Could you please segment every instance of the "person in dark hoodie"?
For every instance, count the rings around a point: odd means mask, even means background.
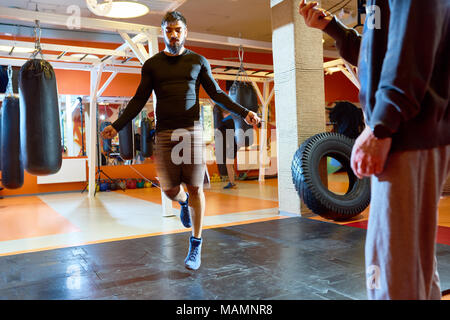
[[[449,105],[450,83],[448,58],[450,54],[450,0],[419,1],[415,0],[368,0],[366,4],[366,18],[362,36],[355,29],[348,28],[327,11],[318,7],[316,2],[307,3],[302,0],[298,9],[307,26],[319,29],[334,38],[341,56],[350,63],[358,66],[358,74],[361,86],[359,97],[366,117],[366,127],[356,140],[352,152],[351,161],[352,169],[359,178],[371,177],[371,203],[365,247],[366,279],[368,299],[441,299],[440,283],[436,263],[435,247],[439,201],[446,178],[450,170],[450,109]]]

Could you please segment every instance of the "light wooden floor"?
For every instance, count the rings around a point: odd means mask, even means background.
[[[180,232],[186,232],[190,230],[183,227],[179,218],[179,203],[173,203],[173,217],[163,217],[161,202],[161,193],[158,187],[109,192],[98,192],[93,199],[89,199],[86,193],[77,192],[16,197],[7,197],[0,201],[0,255],[6,255],[78,245]],[[271,181],[266,184],[239,182],[239,188],[230,190],[223,190],[224,183],[214,183],[205,193],[207,204],[205,215],[204,228],[210,228],[284,218],[278,214],[277,188]]]

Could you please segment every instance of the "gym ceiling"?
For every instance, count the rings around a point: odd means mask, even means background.
[[[154,26],[159,26],[163,13],[172,7],[186,15],[190,31],[208,34],[271,42],[271,17],[270,0],[138,0],[150,8],[150,13],[140,17],[127,19],[110,19]],[[67,14],[67,8],[71,5],[77,5],[81,10],[81,16],[104,19],[92,13],[88,8],[85,0],[0,0],[0,6],[44,12]],[[357,0],[321,0],[321,6],[340,17],[341,21],[352,27],[357,24]],[[7,21],[3,19],[0,22],[0,34],[7,32],[11,27],[19,25],[18,21]],[[334,50],[334,42],[324,34],[324,50]],[[33,26],[29,23],[20,22],[20,26]],[[48,26],[49,29],[54,29],[54,26]],[[76,36],[79,40],[80,33]],[[98,4],[103,0],[97,0]],[[40,27],[46,28],[45,24]]]

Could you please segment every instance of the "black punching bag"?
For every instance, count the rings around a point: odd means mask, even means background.
[[[1,138],[2,142],[0,151],[1,157],[2,184],[5,188],[12,189],[20,188],[24,182],[24,173],[20,143],[20,117],[19,98],[8,96],[4,98],[2,106],[1,133]]]
[[[102,148],[104,152],[111,152],[112,146],[111,139],[102,139]],[[102,122],[100,126],[100,132],[102,132],[107,126],[111,125],[111,122],[105,121],[106,122]]]
[[[5,67],[1,66],[0,67],[0,93],[5,93],[8,83],[8,77],[7,72]]]
[[[152,129],[150,120],[147,118],[141,120],[141,129],[140,150],[143,157],[151,157],[153,154],[153,143],[152,139],[151,132]]]
[[[258,108],[258,101],[257,94],[251,83],[242,81],[234,81],[229,91],[229,95],[232,100],[253,112],[257,112]],[[235,126],[235,133],[236,143],[239,148],[244,146],[247,147],[253,144],[253,126],[246,123],[242,117],[232,114]]]
[[[55,74],[53,69],[49,62],[41,59],[30,59],[21,68],[19,74],[20,118],[21,143],[24,169],[34,175],[47,175],[56,173],[60,170],[62,163],[62,155],[60,122],[56,81]]]
[[[216,104],[213,108],[214,132],[215,148],[215,152],[216,162],[220,176],[225,176],[227,175],[225,152],[226,152],[225,148],[226,142],[225,144],[226,134],[225,129],[222,122],[223,118],[223,113],[221,108]]]
[[[134,141],[133,132],[132,121],[129,121],[119,132],[119,146],[120,156],[121,156],[123,160],[129,160],[133,159],[134,155]],[[120,116],[122,112],[119,112],[119,116]]]

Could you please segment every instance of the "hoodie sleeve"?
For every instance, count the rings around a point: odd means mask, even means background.
[[[358,62],[360,48],[361,42],[361,36],[356,30],[347,27],[334,17],[323,31],[335,40],[340,56],[342,57],[352,65],[357,66]]]
[[[369,126],[373,128],[379,123],[390,129],[392,133],[396,132],[403,121],[408,121],[419,113],[422,101],[427,91],[435,64],[435,56],[441,41],[444,23],[448,12],[448,6],[445,1],[435,0],[426,1],[408,0],[397,1],[389,0],[390,16],[387,51],[384,59],[379,84],[375,96],[376,100]]]

